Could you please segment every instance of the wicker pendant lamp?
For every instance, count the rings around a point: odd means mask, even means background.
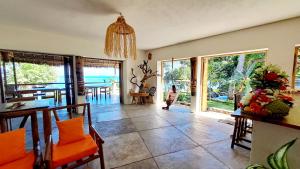
[[[125,19],[121,13],[120,15],[117,19],[117,21],[113,23],[108,26],[106,34],[105,47],[104,52],[109,56],[116,56],[128,58],[129,57],[136,59],[136,41],[135,32],[133,28],[129,25],[126,23]]]

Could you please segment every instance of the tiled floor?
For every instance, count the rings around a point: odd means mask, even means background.
[[[120,105],[117,99],[113,99],[109,101],[93,102],[91,109],[93,118],[93,123],[98,131],[102,136],[104,140],[104,151],[106,168],[125,169],[220,169],[226,168],[237,169],[244,169],[249,159],[249,151],[240,148],[230,149],[230,135],[232,134],[233,126],[223,123],[218,122],[218,118],[211,118],[203,114],[196,114],[192,113],[186,108],[175,106],[171,107],[170,111],[162,110],[161,107],[154,105]],[[80,168],[93,169],[99,168],[99,160],[96,160]],[[53,135],[57,136],[56,128]],[[224,115],[218,117],[227,118]]]

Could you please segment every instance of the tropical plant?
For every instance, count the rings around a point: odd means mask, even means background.
[[[297,139],[297,138],[287,143],[282,146],[274,153],[270,154],[267,158],[267,162],[271,168],[272,169],[290,169],[287,160],[287,153],[289,149],[293,146]],[[249,166],[245,169],[270,169],[262,165],[258,164],[254,164]]]
[[[20,84],[28,84],[47,83],[54,82],[57,78],[57,74],[55,68],[52,66],[43,64],[43,65],[38,64],[24,63],[20,63],[16,64],[16,72],[17,82]],[[9,73],[7,79],[8,84],[14,84],[14,78],[13,73]],[[8,66],[9,72],[13,72],[12,66]]]
[[[242,71],[236,70],[235,71],[231,81],[234,83],[235,89],[236,90],[239,92],[244,93],[244,94],[247,93],[252,90],[250,83],[251,77],[255,69],[261,66],[262,64],[263,63],[256,60],[252,60],[254,61],[249,61],[250,63],[245,64],[244,68]]]

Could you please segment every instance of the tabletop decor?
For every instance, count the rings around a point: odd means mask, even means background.
[[[269,155],[267,159],[267,161],[271,169],[290,169],[289,166],[287,159],[287,153],[290,147],[291,148],[293,146],[297,139],[295,139],[285,144],[279,148],[276,152]],[[245,169],[270,169],[266,167],[266,166],[258,164],[254,164],[249,166]]]
[[[251,77],[250,83],[253,90],[247,94],[242,98],[240,104],[239,102],[239,107],[241,107],[244,113],[252,115],[267,117],[274,118],[280,118],[284,116],[288,115],[289,110],[292,105],[293,98],[289,96],[284,94],[284,91],[287,90],[288,84],[288,75],[277,66],[270,64],[271,65],[266,65],[256,69]]]

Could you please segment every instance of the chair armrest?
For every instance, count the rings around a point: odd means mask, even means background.
[[[46,143],[46,145],[44,155],[44,159],[46,167],[47,168],[51,168],[50,165],[51,165],[52,157],[52,146],[53,144],[52,135],[50,135]]]
[[[89,126],[89,130],[90,134],[93,138],[96,138],[96,141],[102,144],[104,143],[104,141],[101,137],[100,135],[93,126]]]

